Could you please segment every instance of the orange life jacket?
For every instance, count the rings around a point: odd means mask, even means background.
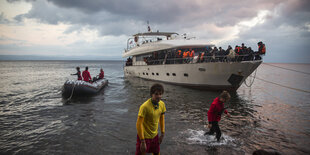
[[[265,54],[266,51],[265,44],[262,44],[262,49],[260,44],[259,46],[258,44],[258,52],[261,54]]]
[[[204,54],[204,52],[202,53],[201,54],[200,60],[203,60]]]
[[[182,51],[180,50],[178,50],[178,55],[181,56]]]
[[[194,50],[192,50],[190,54],[190,57],[194,57]]]
[[[187,56],[187,52],[185,50],[183,53],[183,58],[186,58]]]

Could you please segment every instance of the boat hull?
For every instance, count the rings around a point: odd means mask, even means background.
[[[125,66],[124,69],[124,73],[125,77],[137,77],[145,79],[158,81],[191,87],[202,89],[215,90],[237,90],[246,79],[252,72],[256,70],[258,66],[263,62],[259,60],[257,61],[228,62],[219,62],[201,63],[179,64],[153,65],[147,65]]]
[[[100,79],[93,83],[91,83],[79,80],[67,80],[64,84],[62,92],[63,96],[71,96],[71,94],[74,96],[93,95],[97,93],[101,90],[108,84],[108,80],[106,79]]]

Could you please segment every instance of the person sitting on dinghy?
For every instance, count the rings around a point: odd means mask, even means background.
[[[103,69],[100,69],[100,74],[95,77],[93,77],[93,81],[91,82],[96,82],[96,81],[104,78],[104,73]]]
[[[80,73],[80,68],[78,67],[76,67],[77,73],[73,74],[70,75],[77,75],[78,79],[78,80],[82,80],[81,71]]]
[[[102,68],[100,70],[99,79],[103,79],[104,77],[104,72]]]
[[[86,67],[82,74],[83,78],[84,81],[87,82],[92,82],[91,79],[92,79],[90,74],[88,70],[88,67]]]

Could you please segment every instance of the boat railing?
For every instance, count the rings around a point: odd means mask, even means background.
[[[257,53],[252,53],[254,54],[235,55],[234,57],[228,56],[230,55],[214,56],[216,55],[211,56],[207,56],[199,57],[199,56],[183,58],[167,58],[157,59],[147,58],[143,61],[147,64],[145,65],[153,65],[172,64],[180,64],[199,63],[204,63],[223,62],[236,62],[249,61],[262,60],[262,59],[261,55]],[[135,64],[131,63],[126,63],[126,66],[136,65]]]
[[[140,40],[136,42],[135,43],[134,38],[129,38],[127,41],[127,47],[128,48],[124,49],[125,53],[136,47],[138,47],[142,45],[147,44],[158,42],[163,40],[162,38],[156,37],[142,37],[141,40]]]

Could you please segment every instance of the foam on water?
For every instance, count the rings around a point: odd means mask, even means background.
[[[203,134],[207,131],[199,130],[189,129],[181,133],[186,136],[186,142],[189,144],[194,144],[212,146],[218,146],[225,145],[232,146],[236,146],[236,140],[233,138],[229,136],[222,133],[222,138],[221,136],[220,142],[217,142],[215,135],[205,135]]]

